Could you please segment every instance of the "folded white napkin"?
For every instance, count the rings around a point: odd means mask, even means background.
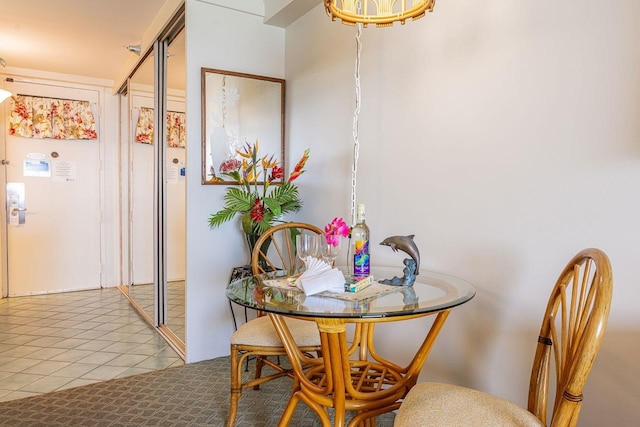
[[[306,270],[296,281],[296,285],[302,289],[307,296],[313,295],[325,291],[336,293],[343,293],[345,281],[343,273],[336,268],[332,268],[329,264],[322,260],[309,256],[304,261],[306,266]]]

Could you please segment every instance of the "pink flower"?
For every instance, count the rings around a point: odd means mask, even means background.
[[[228,173],[238,169],[242,166],[242,162],[240,160],[236,159],[228,159],[223,162],[220,166],[220,172],[223,173]]]
[[[324,230],[327,242],[333,246],[337,246],[340,241],[340,237],[345,237],[349,236],[351,230],[349,226],[345,222],[342,218],[335,217],[330,223],[326,225]]]
[[[331,245],[332,246],[337,246],[339,245],[341,236],[337,235],[325,234],[326,239],[327,243]]]

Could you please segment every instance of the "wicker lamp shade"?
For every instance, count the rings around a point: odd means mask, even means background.
[[[383,27],[392,26],[394,22],[398,21],[403,25],[407,19],[415,20],[424,16],[427,11],[431,12],[435,4],[435,0],[324,0],[324,4],[328,15],[334,20],[341,19],[344,24],[353,25],[360,23],[365,27],[369,24],[374,24],[378,27]]]

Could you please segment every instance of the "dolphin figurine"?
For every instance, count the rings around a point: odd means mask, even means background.
[[[420,262],[420,256],[419,251],[414,241],[414,235],[410,235],[406,236],[392,236],[385,239],[379,245],[388,246],[395,252],[399,250],[409,255],[416,263],[416,267],[415,274],[419,274]]]

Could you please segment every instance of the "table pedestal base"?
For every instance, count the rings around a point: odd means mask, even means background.
[[[361,318],[357,319],[319,318],[309,320],[317,323],[321,338],[322,358],[310,358],[298,349],[281,315],[268,313],[281,339],[291,361],[295,377],[292,394],[278,426],[287,426],[299,401],[306,403],[320,418],[324,427],[332,426],[328,408],[334,408],[333,426],[346,426],[346,411],[355,411],[356,415],[349,421],[348,426],[375,426],[375,416],[400,408],[401,401],[417,381],[420,371],[449,313],[449,309],[437,313],[435,320],[423,342],[408,366],[402,367],[382,357],[376,352],[374,344],[374,328],[376,323],[403,320],[425,316],[428,314],[418,314],[389,318]],[[346,324],[351,322],[355,323],[354,337],[351,343],[347,342]]]

